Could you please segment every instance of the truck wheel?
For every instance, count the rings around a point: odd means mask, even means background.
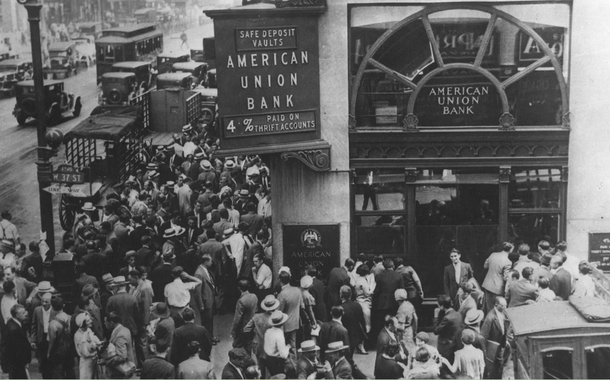
[[[59,210],[59,217],[61,226],[65,231],[69,231],[73,228],[76,214],[76,211],[73,209],[68,201],[66,194],[62,194],[60,201]]]

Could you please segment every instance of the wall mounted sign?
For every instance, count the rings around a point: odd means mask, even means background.
[[[334,225],[283,225],[283,265],[287,266],[291,269],[292,277],[296,280],[300,279],[302,271],[308,266],[312,265],[317,268],[320,277],[326,278],[332,268],[340,266],[340,233],[339,224]]]
[[[470,62],[476,57],[487,27],[487,21],[482,22],[465,22],[455,23],[433,22],[432,27],[442,57],[445,62],[455,62],[466,61]],[[483,65],[488,64],[497,65],[499,53],[497,33],[494,32],[483,59]]]
[[[519,31],[518,36],[518,42],[517,46],[518,50],[517,56],[518,60],[518,65],[521,67],[525,67],[543,57],[544,57],[544,52],[534,39],[522,31]],[[539,34],[554,54],[563,67],[564,45],[564,37],[566,32],[566,28],[556,27],[546,27],[542,28],[533,28],[535,32]],[[542,67],[550,67],[552,66],[549,61]]]
[[[267,13],[261,12],[259,18],[237,12],[229,17],[217,17],[214,21],[216,43],[216,62],[218,77],[218,95],[221,136],[223,149],[320,139],[319,87],[318,20],[311,15],[290,16],[271,10]]]
[[[610,232],[597,232],[595,233],[589,233],[589,254],[588,261],[593,264],[596,264],[598,269],[602,271],[606,272],[610,271]]]

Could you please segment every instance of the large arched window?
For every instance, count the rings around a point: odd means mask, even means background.
[[[414,130],[432,128],[477,128],[568,127],[567,55],[569,32],[569,6],[561,3],[538,3],[489,6],[487,5],[460,4],[421,6],[354,6],[351,11],[350,40],[350,64],[352,72],[352,83],[350,103],[350,128],[355,129],[395,129]]]

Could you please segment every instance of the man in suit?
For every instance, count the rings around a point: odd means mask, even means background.
[[[201,263],[195,272],[195,276],[202,281],[201,286],[196,288],[196,296],[200,297],[203,308],[201,312],[202,324],[208,331],[214,342],[218,342],[218,339],[214,336],[213,327],[213,321],[215,310],[215,300],[217,293],[214,277],[211,271],[212,261],[212,257],[208,254],[204,254],[201,259]]]
[[[93,276],[88,275],[85,271],[84,265],[82,263],[78,263],[75,267],[75,271],[78,277],[75,282],[74,287],[73,293],[74,299],[78,299],[80,296],[83,288],[88,284],[93,286],[94,288],[99,289],[99,284],[96,278]]]
[[[403,378],[403,369],[400,364],[396,361],[395,356],[397,356],[400,350],[400,346],[395,343],[391,343],[386,346],[385,352],[380,355],[378,355],[375,363],[374,376],[377,379],[399,379]]]
[[[495,296],[504,296],[505,283],[506,275],[512,264],[508,257],[509,253],[513,250],[513,246],[510,242],[505,242],[502,247],[502,251],[493,253],[487,258],[484,264],[484,268],[488,270],[487,274],[482,285],[485,292],[485,296],[484,311],[488,312],[493,308]]]
[[[187,246],[189,247],[197,244],[197,240],[202,231],[201,229],[197,227],[197,221],[196,217],[192,216],[188,218],[188,223],[186,232],[185,237],[187,241]]]
[[[136,265],[145,267],[147,269],[147,273],[149,273],[159,265],[161,260],[157,255],[154,247],[152,244],[152,240],[151,236],[146,235],[141,237],[141,247],[136,252]]]
[[[241,348],[234,348],[229,351],[229,361],[224,367],[222,372],[221,379],[245,379],[244,371],[243,368],[249,359],[249,356],[245,349]]]
[[[341,321],[348,331],[349,343],[349,357],[353,356],[357,346],[364,342],[366,325],[362,308],[359,303],[352,301],[352,290],[349,286],[345,285],[341,287],[340,292],[342,302],[341,307],[345,310]]]
[[[318,339],[319,346],[320,346],[322,355],[321,360],[325,360],[324,356],[326,349],[331,342],[342,341],[344,345],[349,346],[349,335],[347,330],[342,323],[342,318],[344,314],[343,308],[339,306],[335,306],[331,308],[331,321],[327,322],[321,323]]]
[[[7,323],[5,328],[2,333],[2,337],[0,346],[1,350],[1,357],[2,370],[6,373],[8,373],[9,379],[26,379],[29,377],[26,371],[26,366],[31,362],[31,347],[24,328],[24,324],[28,318],[28,314],[24,306],[20,304],[15,304],[11,309],[11,318]]]
[[[150,310],[152,303],[153,292],[151,286],[146,283],[141,272],[137,270],[134,270],[129,273],[130,288],[128,293],[135,297],[137,301],[140,314],[139,324],[140,330],[137,336],[133,336],[134,338],[136,351],[139,367],[144,362],[147,351],[148,341],[148,335],[144,330],[150,321]]]
[[[344,344],[342,341],[328,343],[328,347],[325,352],[325,356],[326,360],[330,363],[332,372],[332,378],[337,379],[352,379],[352,366],[349,362],[345,355],[345,350],[349,348],[349,346]]]
[[[389,315],[385,315],[383,320],[384,328],[380,332],[377,337],[376,346],[376,359],[384,353],[386,349],[389,345],[394,344],[399,345],[398,337],[396,335],[396,330],[398,326],[398,321],[396,318]]]
[[[461,284],[466,282],[473,277],[473,272],[470,264],[462,262],[460,261],[461,255],[457,249],[453,248],[450,255],[451,264],[446,266],[444,269],[443,281],[444,285],[444,294],[450,296],[451,300],[455,302],[458,290]]]
[[[205,327],[197,325],[194,322],[195,315],[193,309],[187,308],[182,311],[181,317],[184,321],[184,325],[176,329],[173,338],[171,353],[171,362],[177,367],[182,361],[187,360],[190,356],[188,352],[188,344],[193,341],[199,342],[201,349],[199,356],[202,360],[210,361],[212,346],[213,344],[212,339]]]
[[[113,311],[108,313],[106,320],[106,327],[111,333],[109,342],[113,344],[116,351],[116,355],[109,358],[103,362],[106,366],[107,373],[111,378],[116,379],[125,378],[125,375],[115,368],[124,363],[135,363],[135,358],[132,340],[132,336],[129,329],[121,324],[121,317],[115,312]]]
[[[318,374],[318,367],[320,364],[318,360],[318,353],[320,349],[313,340],[306,340],[301,343],[301,348],[297,351],[301,354],[297,364],[297,379],[308,379],[310,375],[315,374],[314,378],[317,378]]]
[[[553,254],[547,252],[540,256],[540,266],[534,270],[533,277],[533,281],[538,281],[542,277],[546,277],[549,281],[553,278],[553,274],[550,270],[551,259],[553,258]]]
[[[572,276],[563,266],[567,259],[566,255],[561,252],[558,252],[552,257],[551,262],[551,268],[557,270],[551,279],[549,288],[554,292],[555,292],[556,296],[560,297],[564,300],[568,300],[571,293],[572,287]]]
[[[125,253],[125,259],[127,262],[127,266],[124,267],[120,269],[119,274],[121,276],[128,278],[130,272],[134,270],[142,271],[141,270],[140,268],[136,266],[136,251],[132,250],[129,251]]]
[[[324,297],[325,287],[324,282],[317,277],[318,272],[314,266],[310,265],[307,269],[307,274],[313,278],[313,285],[309,290],[310,294],[314,297],[315,301],[315,305],[313,306],[313,310],[316,320],[323,322],[327,321],[328,317],[326,305],[324,301]]]
[[[170,283],[175,279],[172,274],[173,266],[174,268],[173,262],[175,258],[175,255],[171,253],[167,253],[162,255],[163,264],[154,269],[151,274],[150,277],[152,284],[154,295],[153,302],[165,302],[164,293],[165,286]]]
[[[51,308],[51,301],[52,297],[51,293],[44,293],[41,297],[41,306],[37,306],[34,310],[31,326],[31,343],[32,349],[36,351],[36,355],[40,364],[40,370],[44,379],[48,379],[52,378],[51,368],[51,364],[48,359],[48,349],[49,347],[48,332],[49,323],[54,317],[58,313]]]
[[[141,326],[141,316],[137,298],[128,293],[126,289],[128,282],[123,276],[116,276],[112,285],[114,294],[114,295],[109,298],[105,310],[107,313],[114,312],[120,317],[120,324],[129,330],[130,336],[134,338],[138,336],[138,333],[143,326]]]
[[[296,350],[296,333],[300,326],[300,311],[302,302],[302,294],[299,288],[291,286],[290,283],[291,275],[286,272],[282,272],[279,276],[281,286],[281,290],[277,297],[278,301],[280,302],[280,306],[278,310],[288,315],[288,319],[284,325],[284,332],[286,340],[286,344],[290,344],[291,350]]]
[[[521,273],[522,276],[520,280],[510,282],[508,286],[506,297],[509,308],[525,305],[530,301],[535,302],[539,294],[538,287],[531,282],[534,270],[530,267],[525,267]]]
[[[326,306],[332,308],[333,306],[337,306],[341,304],[340,292],[340,288],[344,285],[350,285],[350,278],[349,273],[353,268],[354,264],[353,260],[349,258],[345,260],[345,265],[339,268],[337,267],[333,268],[330,273],[328,279],[328,284],[326,288]]]
[[[435,309],[434,328],[434,332],[438,335],[437,348],[441,356],[445,357],[452,363],[454,359],[454,352],[452,348],[452,343],[456,334],[461,331],[463,322],[462,317],[459,313],[452,308],[451,299],[446,295],[438,295],[437,302],[439,307]]]
[[[264,216],[257,214],[257,207],[253,202],[248,202],[245,208],[247,213],[242,214],[239,221],[244,221],[248,223],[249,229],[249,233],[253,235],[257,233],[261,228],[263,224]]]
[[[395,315],[398,305],[394,296],[396,290],[404,287],[404,280],[402,275],[394,271],[394,262],[390,259],[386,259],[383,264],[385,269],[375,276],[376,286],[373,295],[372,310],[373,314],[372,319],[371,333],[374,337],[382,328],[382,322],[385,315]]]
[[[272,295],[267,295],[261,303],[261,309],[265,312],[255,314],[249,322],[248,322],[244,328],[244,333],[253,333],[252,347],[252,351],[257,357],[259,365],[263,371],[266,367],[265,361],[266,355],[264,351],[264,340],[265,332],[272,326],[270,318],[273,312],[279,308],[280,304],[278,300]]]
[[[37,285],[36,283],[29,281],[21,277],[16,276],[16,272],[14,267],[11,266],[4,269],[5,276],[4,281],[12,281],[15,285],[15,297],[18,303],[22,305],[26,305],[26,301],[34,289]]]
[[[237,302],[230,335],[234,340],[233,347],[244,347],[247,351],[251,351],[250,343],[246,337],[246,335],[243,330],[246,325],[252,318],[256,312],[258,303],[258,299],[256,295],[249,292],[249,281],[246,279],[241,279],[238,283],[238,288],[241,292],[241,296]]]
[[[489,371],[490,378],[501,378],[503,366],[508,358],[510,351],[510,344],[515,336],[508,316],[506,312],[507,302],[503,297],[496,297],[494,307],[486,316],[481,329],[481,333],[488,341],[492,341],[498,343],[498,348],[496,354],[493,359],[493,362]],[[486,354],[490,355],[490,351]]]

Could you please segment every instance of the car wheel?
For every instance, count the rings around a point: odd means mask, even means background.
[[[61,119],[61,112],[58,104],[56,103],[51,106],[51,110],[49,114],[49,120],[51,124],[55,125],[60,123]]]

